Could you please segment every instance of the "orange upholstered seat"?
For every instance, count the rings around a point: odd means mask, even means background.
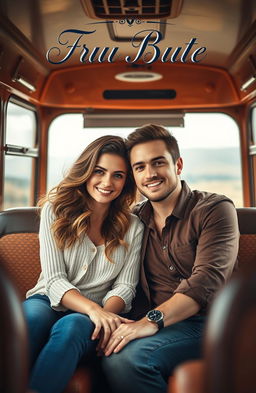
[[[40,266],[38,233],[39,225],[39,216],[37,207],[21,208],[7,210],[0,213],[0,263],[6,270],[10,279],[17,291],[20,300],[24,300],[27,290],[34,286],[41,270]],[[67,387],[64,393],[90,393],[92,385],[91,383],[90,370],[84,367],[80,367],[76,372]],[[12,334],[9,332],[9,340],[12,341]],[[24,366],[20,364],[21,369]],[[15,379],[15,371],[13,377]],[[24,353],[24,358],[27,356]]]

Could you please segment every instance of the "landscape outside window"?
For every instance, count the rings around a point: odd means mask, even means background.
[[[255,106],[252,110],[251,122],[252,126],[252,133],[253,145],[256,145],[256,108]]]
[[[33,193],[32,188],[34,183],[32,178],[33,172],[33,158],[24,156],[6,155],[5,153],[4,162],[4,189],[3,208],[5,209],[13,207],[30,206],[33,204]],[[6,139],[5,143],[17,146],[26,147],[35,147],[36,129],[36,121],[35,114],[33,111],[10,102],[8,103],[7,112]]]

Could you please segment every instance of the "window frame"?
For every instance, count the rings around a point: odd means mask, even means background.
[[[250,106],[249,110],[248,123],[248,139],[247,137],[248,143],[249,166],[250,190],[250,195],[252,203],[252,206],[256,206],[256,126],[254,131],[253,124],[253,113],[255,110],[255,120],[256,118],[256,102],[255,102]]]
[[[30,204],[35,206],[36,200],[36,196],[38,192],[38,184],[39,162],[40,155],[39,150],[39,138],[38,115],[37,108],[32,104],[25,101],[13,95],[9,97],[6,103],[5,112],[5,123],[3,139],[3,174],[2,172],[3,180],[3,187],[2,208],[4,208],[5,202],[5,191],[4,193],[5,185],[5,157],[9,155],[13,156],[26,157],[32,157],[32,167],[30,183],[29,192],[30,190]],[[8,106],[10,103],[33,112],[35,117],[35,134],[34,147],[29,147],[21,145],[14,145],[6,143],[7,135],[7,128],[8,120],[7,116],[8,110]]]

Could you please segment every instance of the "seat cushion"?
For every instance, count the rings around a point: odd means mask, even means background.
[[[17,233],[3,236],[0,240],[0,262],[6,267],[17,289],[22,300],[23,300],[28,289],[32,288],[36,283],[41,270],[40,263],[38,234],[34,233]]]

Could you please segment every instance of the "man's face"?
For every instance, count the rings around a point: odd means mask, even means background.
[[[160,140],[155,140],[136,145],[131,149],[130,156],[131,164],[136,184],[140,192],[152,202],[160,202],[172,196],[180,184],[179,173],[180,175],[183,165],[180,157],[174,165],[172,157],[167,149],[164,141]]]

